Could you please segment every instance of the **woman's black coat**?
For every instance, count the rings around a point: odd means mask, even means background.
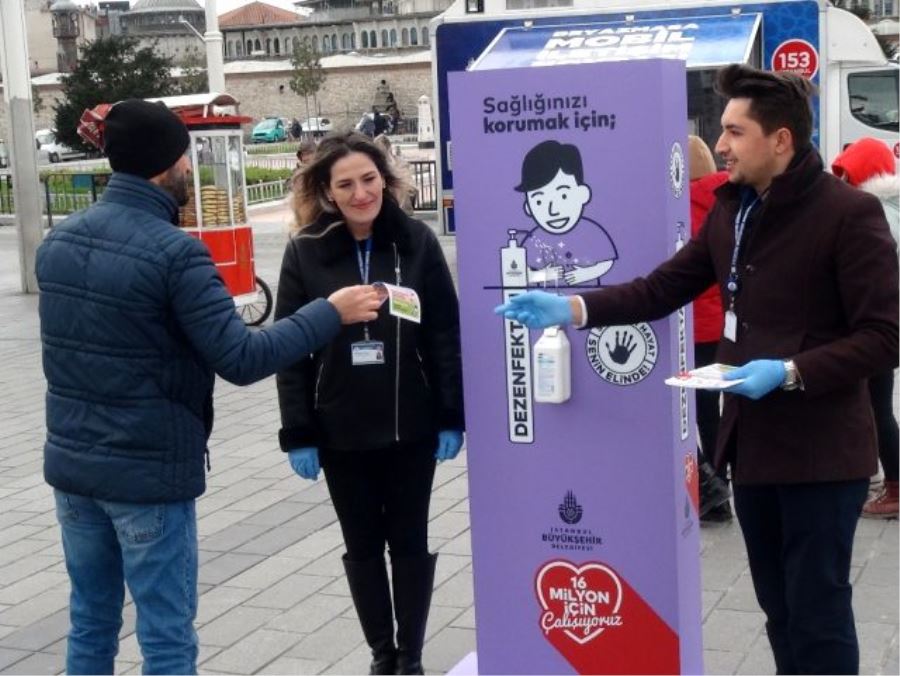
[[[376,321],[368,323],[369,339],[385,343],[385,364],[357,366],[351,365],[351,343],[365,340],[363,324],[345,325],[337,338],[319,352],[278,374],[277,381],[282,421],[279,442],[283,451],[304,447],[321,447],[339,450],[363,450],[383,448],[397,441],[410,442],[427,440],[443,429],[464,430],[458,303],[452,280],[437,238],[425,224],[408,216],[388,198],[373,226],[369,283],[381,281],[415,289],[421,300],[422,324],[391,317],[384,303]],[[344,224],[328,213],[290,239],[283,259],[275,312],[276,321],[317,297],[326,298],[339,288],[362,283],[357,253],[358,245]]]

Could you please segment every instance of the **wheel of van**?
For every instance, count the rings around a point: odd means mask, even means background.
[[[251,303],[241,306],[238,311],[241,318],[247,326],[260,326],[268,318],[272,311],[273,299],[271,289],[264,280],[257,276],[255,279],[257,295],[257,300]]]
[[[48,158],[49,162],[52,163],[58,163],[59,161],[59,155],[56,153],[49,153]]]

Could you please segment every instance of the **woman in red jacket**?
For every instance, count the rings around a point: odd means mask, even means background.
[[[874,195],[880,199],[893,236],[897,241],[900,216],[898,209],[898,196],[900,192],[900,178],[896,174],[895,158],[886,144],[874,138],[862,138],[845,148],[832,164],[833,173],[855,187]],[[869,379],[868,383],[877,433],[880,459],[884,473],[884,484],[864,505],[862,514],[864,518],[897,519],[900,505],[898,494],[898,478],[900,463],[900,452],[898,448],[898,424],[893,410],[894,370],[889,369]]]
[[[697,420],[700,442],[697,453],[700,473],[700,521],[713,522],[729,521],[732,517],[729,501],[730,493],[724,468],[721,474],[716,473],[705,454],[714,452],[719,421],[719,393],[714,391],[696,390]],[[718,172],[710,149],[701,138],[691,135],[689,139],[690,194],[691,206],[691,233],[694,237],[704,224],[707,215],[715,201],[714,191],[727,180],[727,171]],[[720,294],[717,286],[712,286],[695,300],[693,307],[695,355],[695,367],[701,367],[714,362],[717,346],[722,334],[724,321]]]

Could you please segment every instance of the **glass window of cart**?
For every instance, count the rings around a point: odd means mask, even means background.
[[[242,157],[240,131],[227,136],[228,148],[227,152],[228,164],[228,170],[230,174],[231,200],[234,225],[247,223],[246,212],[246,196],[242,166],[243,161]]]
[[[203,227],[219,227],[231,225],[230,200],[228,180],[227,153],[227,140],[224,136],[216,135],[198,138],[198,169],[200,176],[200,202]]]

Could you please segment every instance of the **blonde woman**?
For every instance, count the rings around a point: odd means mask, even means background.
[[[298,228],[286,249],[278,291],[276,317],[287,315],[310,299],[326,295],[353,279],[355,284],[383,282],[415,289],[421,301],[421,323],[391,317],[384,306],[376,320],[342,332],[329,347],[279,373],[277,380],[282,419],[280,443],[296,473],[314,481],[321,465],[345,540],[344,568],[363,632],[373,654],[370,673],[423,674],[421,655],[437,557],[427,550],[427,519],[435,462],[456,457],[461,447],[464,429],[457,297],[438,239],[426,225],[405,215],[397,200],[407,189],[381,150],[362,134],[352,132],[326,137],[318,146],[314,160],[295,177],[293,203]],[[385,544],[390,550],[393,587],[392,600],[384,557]]]

